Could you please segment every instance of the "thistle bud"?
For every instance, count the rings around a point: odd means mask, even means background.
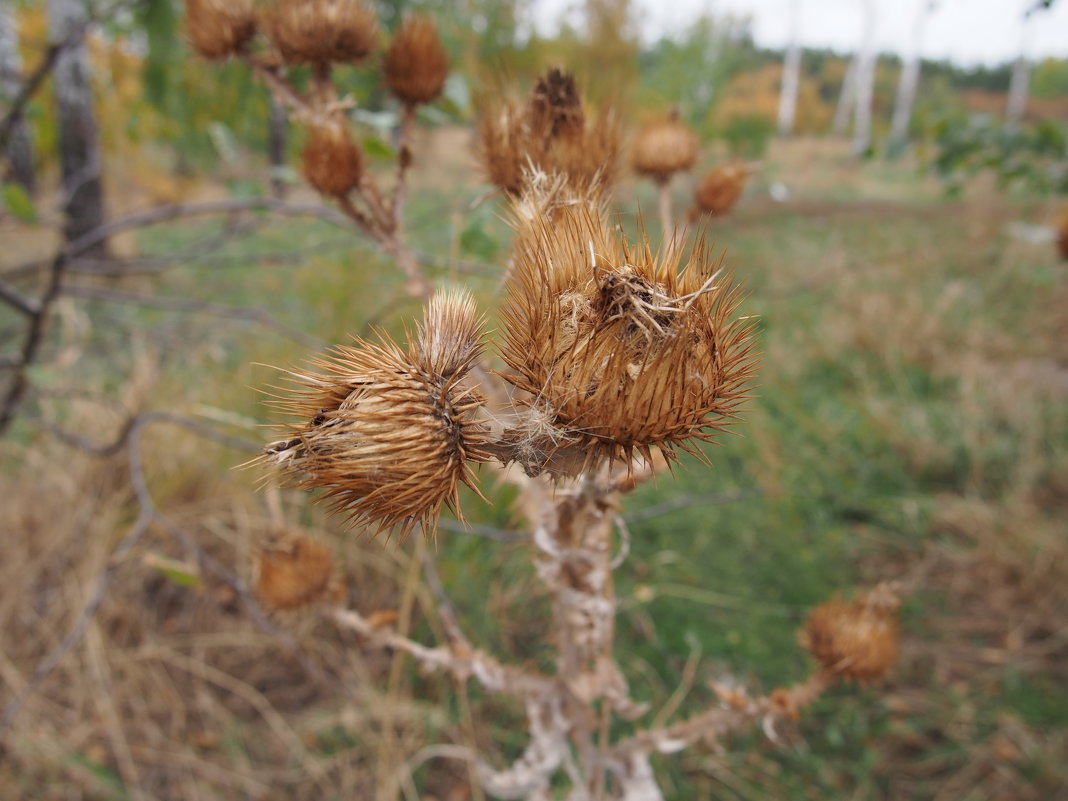
[[[649,461],[654,446],[670,461],[678,448],[695,453],[694,442],[710,439],[732,421],[745,396],[744,387],[752,372],[751,323],[733,319],[741,297],[728,281],[720,279],[703,243],[695,246],[688,264],[680,271],[673,258],[665,262],[654,257],[644,237],[636,249],[610,235],[604,219],[594,208],[573,206],[558,209],[552,220],[534,221],[518,239],[502,318],[506,333],[501,355],[510,369],[504,377],[526,394],[527,404],[555,424],[559,440],[585,453],[587,466],[604,459],[630,462],[636,450]]]
[[[415,15],[405,19],[386,53],[384,63],[384,75],[386,83],[392,93],[407,104],[414,105],[428,103],[436,99],[442,93],[448,73],[448,59],[432,19],[421,15]]]
[[[272,534],[263,544],[258,554],[255,586],[257,595],[266,608],[274,610],[287,610],[299,608],[325,599],[330,595],[333,570],[333,560],[329,549],[324,545],[309,538],[284,532]]]
[[[817,606],[808,616],[801,638],[803,644],[829,673],[864,684],[878,680],[898,661],[899,653],[900,627],[897,612],[901,602],[889,585],[883,584],[878,586],[869,593],[846,603],[836,598]]]
[[[695,190],[693,207],[690,212],[690,219],[695,220],[703,214],[716,215],[726,214],[734,205],[744,189],[747,173],[745,166],[729,164],[710,169],[702,178]]]
[[[374,50],[378,30],[376,14],[363,0],[280,0],[267,12],[265,20],[268,35],[284,61],[289,64],[359,63]]]
[[[632,165],[635,171],[659,184],[667,183],[674,173],[691,169],[698,158],[699,144],[696,134],[679,120],[677,110],[673,110],[667,117],[653,122],[642,128],[634,142],[632,154]]]
[[[466,378],[482,349],[482,323],[476,318],[472,299],[462,292],[436,294],[429,304],[417,335],[405,350],[385,337],[379,344],[357,339],[355,347],[337,346],[325,357],[314,361],[311,371],[289,373],[299,391],[278,405],[299,422],[283,426],[287,437],[267,447],[264,459],[284,469],[298,486],[322,489],[333,510],[347,515],[353,523],[377,525],[379,531],[399,524],[403,538],[419,523],[428,534],[435,532],[442,503],[458,513],[458,487],[461,482],[476,490],[469,462],[487,462],[490,454],[482,449],[489,435],[474,413],[485,401]]]
[[[332,197],[343,197],[359,185],[363,172],[363,155],[361,149],[352,139],[346,127],[338,122],[309,124],[307,138],[302,154],[303,172],[310,185],[324,195]]]
[[[254,36],[256,29],[253,0],[186,0],[186,30],[190,44],[205,58],[214,60],[223,59],[239,51]]]

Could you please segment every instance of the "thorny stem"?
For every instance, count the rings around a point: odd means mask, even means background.
[[[286,78],[281,73],[281,68],[276,66],[264,64],[251,54],[245,54],[245,60],[252,71],[262,79],[269,89],[280,102],[289,109],[298,120],[305,122],[312,120],[315,116],[315,110],[301,94],[299,90]]]
[[[387,785],[385,778],[392,772],[390,763],[396,746],[393,715],[394,701],[399,687],[404,659],[404,653],[399,651],[394,653],[391,663],[387,685],[387,707],[383,710],[382,729],[383,740],[378,751],[378,763],[379,786],[384,791]],[[416,539],[415,552],[411,557],[404,583],[399,612],[398,633],[402,636],[406,636],[410,628],[414,601],[420,573],[422,559],[426,546],[425,538],[421,536]]]
[[[405,202],[407,198],[407,175],[413,160],[411,148],[411,142],[416,120],[416,105],[407,102],[403,104],[398,142],[396,181],[393,198],[392,213],[395,236],[403,237],[404,223],[403,215]]]

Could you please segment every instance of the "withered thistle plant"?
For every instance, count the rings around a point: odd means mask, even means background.
[[[404,21],[385,55],[383,79],[403,110],[395,177],[389,194],[363,158],[346,118],[353,101],[339,96],[331,70],[367,58],[377,35],[369,6],[340,0],[282,0],[261,10],[267,41],[228,35],[229,45],[203,48],[214,59],[224,52],[244,59],[309,131],[302,161],[308,182],[396,260],[411,293],[426,302],[422,319],[402,346],[385,335],[337,346],[285,372],[273,401],[286,420],[259,460],[295,485],[314,491],[355,529],[434,537],[443,506],[462,519],[458,492],[463,484],[478,492],[475,470],[491,470],[518,487],[517,510],[527,520],[531,566],[552,599],[551,638],[556,656],[552,673],[504,664],[470,641],[448,603],[438,608],[447,641],[433,648],[411,639],[392,616],[344,608],[334,586],[335,567],[322,545],[294,534],[273,538],[260,549],[257,590],[268,607],[283,610],[315,604],[363,645],[408,654],[424,667],[521,701],[527,714],[529,741],[523,754],[506,766],[462,746],[440,752],[467,761],[474,781],[490,796],[508,799],[661,801],[650,759],[699,743],[714,745],[739,728],[794,718],[835,679],[871,681],[886,673],[897,654],[896,600],[887,587],[847,604],[835,600],[814,611],[803,635],[818,664],[807,681],[760,696],[716,684],[717,703],[671,723],[669,710],[648,721],[648,705],[633,699],[614,649],[615,573],[625,562],[630,537],[619,511],[623,494],[711,439],[738,419],[755,369],[753,322],[740,313],[741,294],[700,236],[685,256],[673,241],[657,252],[642,229],[630,242],[611,223],[608,198],[618,163],[622,130],[614,113],[586,108],[573,77],[558,68],[545,72],[523,103],[510,94],[487,100],[477,121],[477,152],[486,176],[509,198],[515,250],[501,281],[505,292],[495,359],[474,299],[463,289],[436,289],[405,242],[403,214],[416,105],[434,100],[444,83],[447,61],[431,22],[417,18]],[[696,159],[696,139],[675,119],[640,136],[635,166],[662,184]],[[223,8],[205,0],[188,0],[189,31],[195,45],[205,22]],[[387,761],[377,780],[385,797],[395,797],[399,779]],[[310,72],[307,90],[298,90],[285,71],[306,65]],[[629,734],[617,736],[617,720],[627,720]]]
[[[594,113],[585,107],[573,76],[558,68],[551,68],[537,80],[527,100],[520,103],[513,94],[504,93],[483,103],[476,126],[476,151],[484,174],[490,182],[512,197],[523,197],[530,189],[531,180],[538,175],[566,175],[568,187],[580,194],[609,190],[616,179],[622,142],[622,128],[618,116],[610,110]]]
[[[690,222],[697,220],[703,215],[717,216],[728,213],[735,205],[743,192],[749,172],[748,166],[743,164],[727,164],[712,168],[703,175],[694,192],[694,202],[689,213]]]
[[[699,153],[699,141],[696,133],[681,120],[677,109],[673,109],[664,116],[650,121],[639,130],[632,145],[631,164],[636,173],[653,181],[658,188],[661,224],[665,237],[672,229],[670,182],[675,173],[690,171],[696,163]]]

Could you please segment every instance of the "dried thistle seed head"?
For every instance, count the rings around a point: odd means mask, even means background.
[[[265,14],[265,27],[272,42],[285,62],[291,64],[360,63],[373,51],[378,33],[377,19],[374,10],[362,0],[279,0]]]
[[[448,58],[432,18],[422,15],[414,15],[405,19],[386,53],[384,63],[384,75],[386,83],[392,93],[401,100],[412,105],[429,103],[437,98],[443,90],[448,73]]]
[[[552,67],[535,84],[529,104],[531,129],[546,139],[580,136],[584,129],[584,116],[581,99],[573,76],[557,67]]]
[[[484,400],[467,379],[471,366],[482,350],[482,326],[473,317],[473,304],[463,294],[456,292],[433,298],[427,309],[417,337],[405,351],[385,337],[380,344],[357,340],[354,347],[336,346],[327,356],[313,361],[311,370],[289,374],[298,391],[277,405],[298,421],[284,426],[285,438],[268,446],[263,459],[284,469],[297,486],[321,489],[335,511],[346,514],[354,524],[376,525],[379,531],[398,524],[405,537],[417,523],[429,534],[435,532],[442,503],[458,513],[458,486],[463,482],[477,491],[469,463],[488,461],[488,431],[475,415]]]
[[[333,197],[343,197],[358,186],[362,177],[364,164],[362,150],[353,140],[346,126],[339,122],[312,123],[308,127],[306,143],[302,152],[303,173],[311,186],[322,194]]]
[[[326,599],[332,592],[333,557],[325,545],[309,538],[282,531],[271,534],[262,545],[257,556],[255,589],[257,595],[266,608],[274,610],[286,610],[299,608]]]
[[[744,165],[729,164],[713,168],[704,175],[695,190],[693,207],[690,213],[691,220],[697,219],[701,214],[718,215],[727,213],[735,204],[743,191],[748,172]]]
[[[635,171],[659,184],[667,183],[675,172],[690,170],[698,158],[699,144],[696,134],[679,119],[677,110],[673,110],[668,116],[648,124],[640,130],[633,144],[632,165]]]
[[[223,59],[237,52],[255,35],[256,26],[253,0],[186,0],[186,30],[190,44],[204,57],[212,60]]]
[[[536,221],[517,242],[502,319],[506,331],[501,355],[510,368],[505,377],[525,394],[527,404],[552,420],[570,449],[583,450],[587,464],[604,459],[630,462],[635,450],[649,460],[654,447],[673,460],[676,448],[694,452],[695,442],[710,439],[735,418],[754,366],[751,356],[752,323],[734,318],[741,297],[728,281],[719,279],[705,245],[699,242],[682,271],[674,260],[658,260],[644,238],[635,249],[613,236],[596,208],[572,206],[559,209],[551,220]]]
[[[529,188],[532,176],[540,173],[565,176],[569,184],[581,193],[595,187],[601,193],[611,186],[617,174],[622,134],[621,123],[615,114],[607,112],[592,116],[585,112],[572,77],[554,68],[538,81],[528,101],[524,104],[509,96],[482,105],[477,123],[477,155],[487,179],[512,197],[522,196]]]
[[[897,612],[901,602],[890,585],[881,584],[870,592],[847,603],[835,598],[814,608],[809,615],[801,635],[802,642],[827,671],[842,678],[854,680],[862,684],[872,682],[880,678],[897,662],[899,655],[900,625]]]

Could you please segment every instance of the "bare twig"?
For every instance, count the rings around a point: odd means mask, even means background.
[[[64,290],[64,295],[103,301],[125,303],[179,312],[197,313],[230,319],[249,320],[278,333],[309,348],[321,349],[325,342],[296,328],[286,325],[262,308],[233,306],[189,298],[166,297],[116,290],[105,287],[84,285],[68,285]]]
[[[260,445],[221,434],[200,421],[165,411],[154,411],[135,416],[122,425],[118,436],[111,444],[95,445],[75,435],[63,434],[90,452],[101,455],[115,454],[124,447],[128,450],[130,478],[140,509],[137,519],[109,557],[107,567],[98,577],[85,603],[66,637],[38,665],[29,681],[5,707],[0,718],[0,738],[4,734],[15,717],[32,694],[60,663],[67,653],[84,638],[89,624],[103,600],[114,572],[154,523],[160,525],[196,556],[199,565],[228,585],[241,601],[255,624],[283,645],[297,660],[309,676],[332,687],[336,685],[322,669],[303,654],[294,640],[271,623],[243,581],[209,555],[183,530],[158,511],[145,481],[139,438],[147,424],[165,422],[182,426],[196,433],[244,450],[258,452]]]
[[[72,30],[61,41],[50,43],[37,67],[28,75],[0,122],[0,153],[8,153],[8,142],[29,101],[40,88],[54,69],[61,55],[67,50],[78,45],[85,37],[90,27],[102,19],[109,18],[123,7],[129,4],[129,0],[121,0],[91,16]]]
[[[47,287],[36,305],[36,312],[31,316],[20,353],[20,363],[13,368],[14,372],[0,407],[0,436],[6,431],[18,409],[29,385],[27,367],[34,362],[43,341],[46,322],[53,304],[61,292],[64,272],[68,262],[64,251],[60,251],[52,261]]]
[[[32,317],[38,314],[39,310],[39,304],[35,301],[27,297],[16,289],[5,282],[0,281],[0,299],[6,302],[25,315]]]

